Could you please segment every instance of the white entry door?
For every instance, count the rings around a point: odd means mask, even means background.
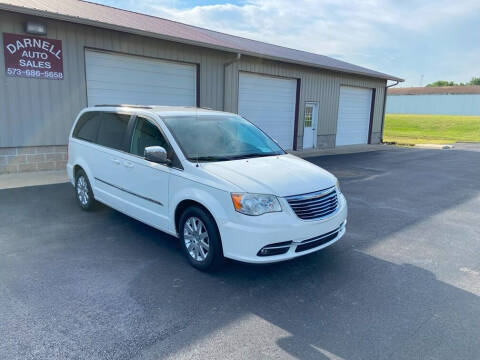
[[[336,145],[366,144],[368,141],[372,96],[372,89],[355,87],[341,86],[340,89],[336,141]]]
[[[196,106],[197,100],[196,65],[161,60],[136,56],[90,50],[86,49],[85,54],[85,60],[87,87],[87,98],[89,107],[100,104],[131,104],[154,105],[190,106]]]
[[[293,149],[293,143],[295,118],[296,98],[297,80],[240,72],[239,78],[238,113],[259,127],[280,144],[284,149]]]
[[[308,149],[317,147],[316,146],[317,131],[318,117],[318,103],[314,102],[308,102],[305,104],[304,121],[303,149]]]

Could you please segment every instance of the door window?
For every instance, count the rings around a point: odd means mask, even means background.
[[[144,158],[144,151],[146,147],[153,146],[159,146],[164,147],[168,152],[168,144],[164,137],[158,128],[153,123],[146,119],[141,117],[137,117],[136,124],[132,136],[130,148],[130,153]]]
[[[103,112],[101,115],[100,126],[98,134],[97,143],[100,145],[108,147],[119,150],[124,150],[124,143],[126,131],[130,115],[119,114],[115,113]]]
[[[311,106],[307,106],[306,105],[305,110],[304,127],[312,127],[312,121],[313,111],[313,107]]]

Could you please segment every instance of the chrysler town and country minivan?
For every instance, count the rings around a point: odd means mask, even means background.
[[[347,215],[347,204],[336,177],[319,167],[286,152],[271,138],[249,121],[235,114],[198,108],[179,107],[113,105],[87,108],[80,112],[74,124],[69,138],[67,170],[70,181],[75,187],[76,197],[81,208],[88,211],[98,201],[151,226],[179,238],[185,255],[194,267],[204,270],[218,267],[225,257],[249,263],[265,263],[281,261],[311,253],[331,245],[344,235]]]

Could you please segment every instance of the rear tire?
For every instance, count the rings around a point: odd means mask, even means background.
[[[199,207],[188,207],[182,214],[179,221],[179,236],[181,243],[182,249],[192,266],[202,271],[213,271],[217,270],[223,265],[224,261],[223,250],[220,235],[215,221],[211,215],[203,209]]]
[[[77,171],[75,178],[75,185],[76,199],[82,210],[89,211],[93,209],[95,202],[94,196],[88,178],[83,169]]]

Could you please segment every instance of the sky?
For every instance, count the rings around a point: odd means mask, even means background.
[[[246,0],[93,0],[99,3],[156,16],[231,34],[329,56],[405,79],[401,86],[422,86],[437,80],[468,82],[473,76],[480,77],[480,0]]]

